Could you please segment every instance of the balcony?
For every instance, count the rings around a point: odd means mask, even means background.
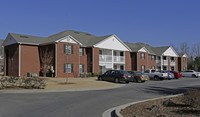
[[[125,56],[119,56],[105,55],[99,55],[99,61],[102,62],[111,62],[120,63],[124,63],[125,61]],[[112,59],[113,57],[113,61]]]
[[[171,60],[170,63],[171,66],[175,66],[176,62],[175,64],[175,60]]]
[[[112,62],[112,55],[99,55],[99,61],[102,62]]]
[[[125,62],[125,57],[123,56],[113,56],[113,62]]]
[[[168,60],[163,60],[163,65],[168,65]]]

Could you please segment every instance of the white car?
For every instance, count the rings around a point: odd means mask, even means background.
[[[200,76],[200,72],[196,72],[195,70],[190,70],[182,72],[181,73],[184,78],[185,77],[194,77],[198,78]]]

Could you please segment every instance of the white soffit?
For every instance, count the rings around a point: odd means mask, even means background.
[[[185,54],[181,57],[187,57],[187,55]]]
[[[178,56],[174,50],[170,47],[161,55],[166,56],[178,57]]]
[[[126,46],[121,43],[123,42],[121,42],[113,35],[105,39],[99,43],[95,44],[94,47],[96,47],[104,49],[110,49],[122,51],[129,51]]]
[[[82,45],[82,43],[81,43],[71,36],[69,35],[67,36],[66,36],[56,41],[57,42],[65,42],[69,43],[78,44]]]
[[[148,52],[144,47],[139,50],[137,51],[140,52]]]

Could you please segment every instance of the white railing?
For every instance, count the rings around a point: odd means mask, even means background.
[[[173,60],[171,60],[170,65],[175,66],[175,61]]]
[[[120,62],[125,62],[125,56],[119,56],[105,55],[99,55],[99,61],[101,62],[119,62],[122,63]],[[113,61],[112,60],[113,57]]]
[[[112,62],[112,55],[99,55],[99,61],[104,62]]]
[[[168,60],[163,60],[163,65],[168,65]]]
[[[125,57],[123,56],[113,56],[114,58],[113,57],[113,62],[125,62]]]

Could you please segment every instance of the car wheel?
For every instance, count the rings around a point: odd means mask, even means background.
[[[199,78],[194,74],[191,76],[194,78]]]
[[[119,83],[120,82],[119,78],[115,78],[115,83]]]
[[[153,78],[157,81],[159,81],[160,80],[158,76],[156,76]]]
[[[129,83],[129,81],[125,81],[125,83]]]
[[[103,80],[102,77],[99,77],[98,80],[101,81]]]
[[[141,79],[137,79],[137,82],[140,83],[142,82]]]

